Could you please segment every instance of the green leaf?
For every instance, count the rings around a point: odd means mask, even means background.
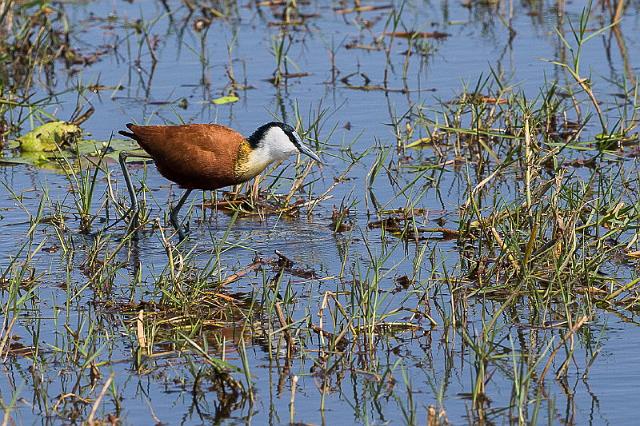
[[[22,151],[11,157],[0,157],[0,165],[29,165],[44,169],[60,172],[64,172],[64,164],[61,159],[67,159],[75,167],[77,159],[83,164],[95,162],[95,158],[99,157],[104,153],[104,159],[110,161],[118,161],[119,153],[122,151],[145,153],[134,140],[126,139],[113,139],[109,141],[92,140],[88,140],[79,140],[72,144],[65,146],[58,150],[52,151]],[[9,141],[9,148],[18,148],[18,141]]]
[[[0,165],[29,165],[47,169],[56,170],[59,168],[56,161],[51,158],[40,152],[25,152],[18,156],[14,157],[0,157]]]
[[[213,103],[217,105],[220,105],[237,102],[240,98],[236,96],[223,96],[212,100],[212,104]]]
[[[78,139],[81,135],[82,131],[79,126],[62,121],[54,121],[42,125],[36,128],[17,139],[23,152],[47,152],[56,151],[59,146],[67,145]]]
[[[432,138],[430,137],[424,137],[419,139],[418,139],[406,145],[405,148],[421,148],[431,144],[432,142]]]

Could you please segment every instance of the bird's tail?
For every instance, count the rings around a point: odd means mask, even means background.
[[[130,132],[124,131],[117,132],[123,136],[136,140],[137,140],[137,138],[135,134]],[[131,123],[127,123],[126,126],[128,129],[132,129],[130,128],[134,125]]]

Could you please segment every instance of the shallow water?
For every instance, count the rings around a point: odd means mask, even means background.
[[[212,283],[246,267],[258,256],[275,262],[277,249],[308,275],[267,264],[224,289],[242,305],[258,301],[249,331],[242,332],[243,318],[206,329],[206,336],[190,336],[210,342],[210,353],[240,367],[244,345],[255,400],[221,393],[199,353],[172,347],[170,334],[154,345],[156,356],[137,360],[135,326],[138,303],[157,300],[161,294],[188,290],[158,284],[169,275],[167,250],[159,232],[151,227],[110,257],[127,232],[123,222],[104,232],[100,229],[117,218],[113,206],[101,207],[110,181],[122,200],[127,200],[118,164],[108,163],[109,179],[101,174],[92,207],[98,218],[90,233],[81,233],[69,179],[62,174],[23,165],[0,167],[6,195],[0,199],[0,263],[4,272],[16,255],[20,264],[41,242],[43,249],[28,261],[36,283],[12,330],[17,342],[37,349],[37,356],[9,355],[0,375],[0,395],[16,424],[73,423],[86,419],[106,380],[113,374],[112,384],[96,413],[96,419],[113,415],[125,424],[280,423],[369,424],[427,423],[428,405],[443,409],[452,424],[479,422],[471,400],[478,363],[470,346],[507,297],[477,295],[465,300],[465,324],[451,324],[452,293],[471,285],[467,279],[446,283],[444,275],[460,273],[460,255],[456,240],[426,239],[408,242],[366,225],[376,218],[376,201],[386,209],[411,206],[426,209],[421,222],[432,227],[440,217],[448,228],[457,229],[458,209],[467,197],[465,176],[452,166],[437,176],[405,167],[438,162],[432,149],[412,150],[406,164],[392,152],[371,186],[368,173],[382,147],[396,147],[393,121],[406,125],[403,115],[411,109],[435,118],[439,100],[449,102],[494,70],[517,90],[535,98],[547,80],[569,81],[549,60],[557,59],[560,45],[554,27],[578,18],[583,5],[573,2],[560,14],[555,2],[514,2],[513,11],[514,38],[496,15],[496,6],[443,1],[410,1],[393,5],[401,18],[397,31],[437,31],[449,34],[446,38],[418,40],[426,54],[406,56],[407,39],[393,39],[388,63],[384,50],[346,49],[347,44],[371,45],[383,32],[390,9],[339,16],[339,2],[300,3],[302,12],[313,15],[304,26],[290,31],[288,73],[310,73],[278,87],[268,82],[276,65],[272,49],[281,31],[270,8],[240,3],[225,11],[226,19],[214,19],[205,33],[193,29],[198,10],[191,15],[182,2],[169,2],[171,19],[160,1],[126,1],[63,2],[54,6],[65,13],[73,30],[71,43],[87,54],[106,49],[96,63],[73,72],[56,62],[53,86],[38,80],[35,97],[61,92],[45,111],[61,119],[69,118],[77,104],[78,91],[63,92],[78,85],[100,84],[108,88],[97,93],[87,90],[80,97],[83,106],[92,105],[97,112],[81,127],[95,139],[107,140],[128,122],[150,123],[217,122],[249,134],[257,125],[275,118],[294,123],[297,110],[304,126],[321,110],[327,110],[318,143],[327,165],[315,168],[307,179],[317,181],[306,190],[321,195],[348,166],[347,148],[356,153],[369,152],[338,186],[306,216],[234,217],[228,213],[202,208],[203,195],[194,194],[183,213],[191,225],[191,237],[173,253],[184,255],[188,279],[200,271],[214,271],[204,279]],[[564,359],[564,350],[555,358],[539,391],[544,397],[534,418],[537,383],[525,391],[530,396],[524,418],[540,423],[617,424],[634,423],[634,391],[640,384],[633,352],[640,342],[634,311],[613,312],[597,309],[581,333],[570,340],[574,349],[566,377],[554,378]],[[562,319],[565,307],[559,300],[540,313],[526,296],[501,314],[494,325],[495,358],[488,363],[486,421],[513,424],[512,393],[520,358],[548,353],[564,338],[566,326],[542,328],[543,322]],[[290,321],[316,324],[325,292],[336,292],[342,304],[373,282],[380,287],[371,306],[386,321],[414,324],[404,330],[375,333],[375,341],[360,340],[350,357],[326,352],[317,335],[301,327],[296,337],[302,344],[293,357],[286,357],[280,325],[273,317],[275,300],[281,301]],[[585,45],[582,63],[610,107],[626,69],[619,47],[609,31]],[[164,223],[168,205],[180,193],[151,167],[131,166],[137,186],[144,180],[151,219]],[[54,215],[57,205],[68,229],[65,238],[75,255],[66,254],[53,226],[39,224],[30,243],[26,235],[45,193],[44,216]],[[639,50],[639,2],[630,2],[621,26],[627,52]],[[95,255],[114,269],[106,288],[91,286],[93,271],[84,269]],[[352,230],[335,234],[331,228],[332,207],[352,204]],[[368,76],[371,85],[382,85],[387,66],[389,90],[355,90],[339,80],[353,72]],[[229,63],[238,81],[252,88],[238,91],[239,102],[217,106],[210,101],[227,93]],[[157,59],[155,67],[143,36],[130,27],[139,18],[148,26]],[[503,204],[516,197],[512,174],[494,195]],[[410,309],[419,310],[425,293],[435,322],[413,318]],[[637,266],[607,265],[623,281],[637,277]],[[286,193],[295,170],[291,160],[275,191]],[[607,25],[609,16],[594,7],[590,30]],[[7,319],[15,300],[3,286],[2,305]],[[401,289],[396,279],[405,275],[416,279],[408,289]],[[627,70],[639,72],[640,59],[629,54]],[[293,415],[290,406],[293,377],[298,377]],[[336,81],[332,81],[331,46],[335,46]],[[500,2],[499,13],[507,13],[510,2]],[[101,373],[93,379],[88,372],[92,364]],[[361,86],[363,79],[353,76],[349,83]],[[580,314],[581,298],[570,304]],[[631,171],[637,166],[632,158],[624,166]],[[224,9],[226,2],[212,2],[211,7]],[[232,375],[244,384],[244,374],[238,371]],[[411,140],[427,135],[418,128]],[[335,331],[325,313],[326,330]]]

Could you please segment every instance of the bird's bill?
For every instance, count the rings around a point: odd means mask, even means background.
[[[318,155],[309,148],[305,146],[302,142],[302,140],[298,133],[294,130],[293,134],[297,141],[297,147],[301,153],[306,155],[313,159],[315,161],[321,164],[323,164],[322,160],[320,159]]]
[[[308,156],[317,162],[321,164],[322,164],[322,162],[318,155],[309,148],[302,144],[300,144],[298,148],[301,153],[306,155]]]

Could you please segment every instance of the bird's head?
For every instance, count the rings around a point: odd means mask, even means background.
[[[321,161],[317,154],[303,144],[299,135],[291,126],[281,122],[270,122],[259,127],[248,139],[253,149],[258,151],[271,161],[283,160],[287,158],[291,155],[298,152],[308,156],[321,164]]]

